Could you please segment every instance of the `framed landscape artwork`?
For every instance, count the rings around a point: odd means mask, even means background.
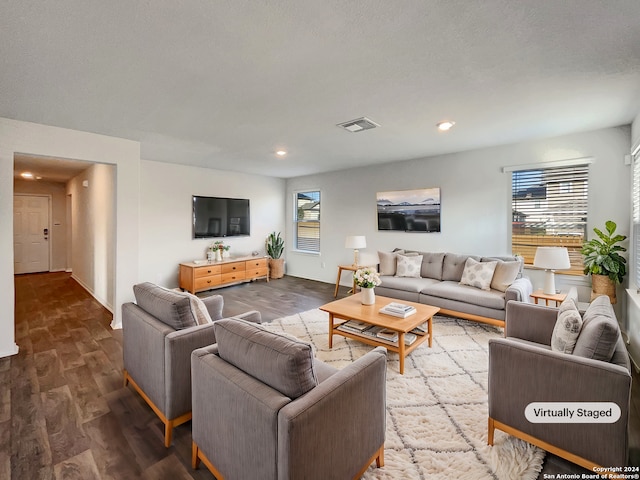
[[[399,191],[377,192],[377,212],[378,230],[384,230],[414,232],[440,232],[440,217],[441,213],[440,196],[440,187]]]

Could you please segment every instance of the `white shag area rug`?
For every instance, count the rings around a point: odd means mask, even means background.
[[[405,375],[399,375],[399,356],[392,352],[388,353],[387,376],[387,413],[384,467],[378,470],[373,463],[362,478],[370,480],[455,479],[535,480],[542,467],[545,451],[496,429],[493,447],[487,445],[488,339],[503,336],[502,329],[474,322],[436,315],[433,322],[434,328],[433,348],[429,348],[426,342],[405,358]],[[263,324],[269,330],[283,332],[309,342],[314,346],[318,358],[339,369],[374,348],[334,334],[332,350],[328,346],[328,313],[315,309]]]

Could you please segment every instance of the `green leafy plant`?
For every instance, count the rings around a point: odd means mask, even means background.
[[[281,237],[280,232],[272,232],[267,238],[266,245],[266,249],[267,253],[272,259],[276,259],[280,258],[284,250],[284,241]]]
[[[606,234],[597,228],[593,229],[599,238],[592,239],[584,243],[581,252],[584,256],[584,274],[607,275],[609,279],[615,283],[621,283],[626,273],[626,259],[617,252],[625,252],[627,249],[617,244],[627,239],[626,235],[614,235],[617,226],[615,222],[607,220],[606,225]]]

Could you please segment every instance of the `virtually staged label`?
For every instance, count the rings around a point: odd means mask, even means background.
[[[529,422],[534,423],[614,423],[621,417],[621,411],[619,406],[612,402],[532,402],[525,409],[525,416]]]

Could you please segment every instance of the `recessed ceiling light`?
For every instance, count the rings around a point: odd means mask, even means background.
[[[451,129],[455,124],[455,122],[453,121],[445,121],[437,123],[436,125],[439,131],[447,131]]]
[[[285,156],[287,155],[287,151],[283,150],[277,150],[275,153],[277,154],[275,155],[282,156],[280,157]]]
[[[30,172],[25,172],[21,173],[21,176],[26,179],[33,179],[34,177],[34,175]]]

